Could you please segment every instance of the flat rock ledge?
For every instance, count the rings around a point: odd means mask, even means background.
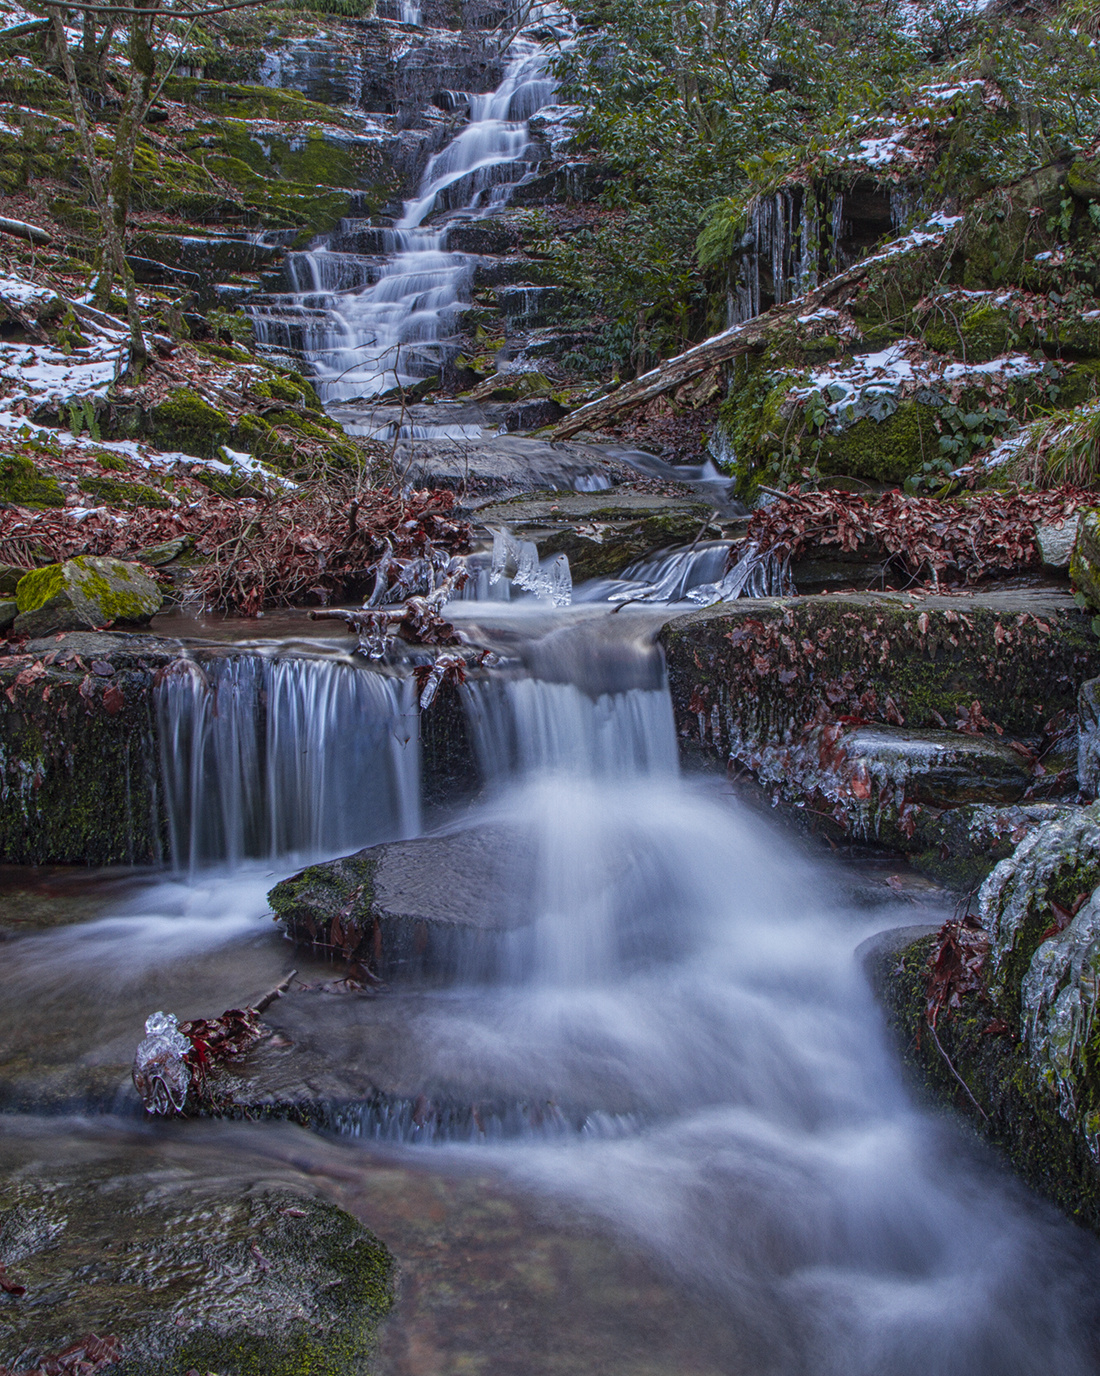
[[[114,1376],[178,1376],[191,1369],[227,1376],[350,1376],[365,1369],[376,1326],[392,1305],[392,1260],[384,1245],[352,1217],[321,1197],[303,1173],[244,1153],[229,1167],[224,1152],[206,1150],[202,1141],[184,1143],[65,1130],[42,1120],[18,1120],[0,1132],[0,1255],[9,1281],[26,1288],[24,1295],[0,1294],[0,1365],[23,1371],[93,1334],[116,1341],[122,1358],[108,1368]]]
[[[1064,591],[1029,589],[935,595],[854,593],[738,602],[671,619],[661,632],[683,754],[721,763],[762,789],[769,802],[830,839],[878,845],[907,853],[938,877],[969,889],[1030,830],[1078,795],[1078,690],[1100,670],[1100,645],[1085,615]]]
[[[457,980],[488,977],[500,970],[526,924],[522,913],[506,905],[504,896],[515,891],[514,879],[528,847],[519,832],[502,826],[485,826],[448,835],[377,845],[343,858],[309,867],[274,887],[268,896],[273,912],[292,940],[322,957],[351,962],[381,980],[420,978]]]

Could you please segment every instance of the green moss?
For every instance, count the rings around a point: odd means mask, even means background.
[[[310,382],[299,374],[292,373],[284,375],[273,375],[253,388],[255,394],[265,399],[283,401],[291,405],[302,405],[308,410],[322,412],[323,408],[316,390]]]
[[[344,954],[365,945],[373,922],[374,874],[378,858],[367,850],[335,861],[309,867],[279,884],[268,893],[268,900],[276,917],[294,940],[324,955]]]
[[[16,587],[16,599],[20,613],[36,610],[64,590],[65,582],[63,566],[58,563],[31,571],[22,577]]]
[[[11,454],[0,458],[0,501],[35,509],[65,506],[65,497],[56,479],[40,470],[32,461],[24,456]]]
[[[0,852],[9,864],[147,864],[159,861],[165,852],[166,836],[158,789],[159,761],[153,721],[152,668],[129,669],[113,656],[117,672],[108,682],[122,693],[122,709],[112,714],[104,709],[101,696],[108,684],[95,681],[91,698],[79,695],[85,675],[76,668],[47,667],[47,677],[29,689],[15,685],[20,665],[0,673]],[[42,699],[43,684],[51,689],[49,702]]]
[[[924,461],[938,456],[938,434],[935,428],[935,409],[915,401],[904,401],[892,415],[880,421],[866,417],[837,434],[826,434],[818,460],[819,469],[826,473],[841,473],[881,482],[899,482],[920,468]]]
[[[179,448],[198,457],[214,458],[220,448],[230,440],[231,423],[225,413],[213,407],[190,388],[182,387],[176,389],[151,411],[151,437],[158,447],[169,450]]]
[[[99,467],[107,470],[121,472],[128,472],[130,466],[124,458],[109,451],[95,451],[94,456]]]
[[[940,317],[922,331],[925,342],[933,349],[945,354],[962,358],[971,363],[982,363],[1004,354],[1021,342],[1021,332],[1006,310],[990,304],[982,304],[969,310],[957,321]],[[1039,342],[1033,338],[1027,342]]]
[[[171,502],[163,491],[144,483],[130,482],[99,476],[84,476],[79,481],[79,489],[100,502],[121,507],[139,507],[167,509]]]

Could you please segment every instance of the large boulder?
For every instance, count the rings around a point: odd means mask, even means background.
[[[460,978],[484,975],[500,968],[512,932],[524,925],[525,914],[516,911],[507,897],[515,890],[516,868],[527,851],[518,832],[501,826],[483,826],[448,835],[378,845],[339,859],[311,866],[277,885],[268,895],[273,911],[292,939],[320,955],[349,961],[384,979],[418,976]]]
[[[145,624],[161,608],[163,598],[155,582],[140,566],[109,557],[79,556],[60,564],[49,565],[25,574],[16,587],[18,613],[13,626],[16,635],[41,636],[67,631],[100,629],[116,623]]]
[[[1100,610],[1100,508],[1091,508],[1081,512],[1079,516],[1076,541],[1070,562],[1070,577],[1078,593],[1093,610]]]

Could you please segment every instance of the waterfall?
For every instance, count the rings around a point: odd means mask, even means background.
[[[331,660],[235,655],[199,663],[185,660],[159,684],[156,696],[172,859],[180,867],[250,858],[307,856],[340,853],[380,841],[416,834],[419,824],[419,743],[412,683]]]
[[[392,230],[385,231],[350,220],[305,252],[289,255],[290,292],[261,299],[249,308],[261,348],[299,357],[316,379],[317,390],[326,402],[378,396],[398,385],[407,386],[437,373],[445,361],[458,316],[469,302],[474,259],[446,248],[447,227],[425,228],[425,219],[439,211],[468,218],[504,207],[515,187],[539,158],[527,125],[531,116],[555,100],[555,85],[549,72],[550,50],[520,35],[511,44],[511,57],[499,88],[490,93],[471,97],[469,123],[442,149],[429,159],[417,192]],[[529,23],[546,21],[545,7],[538,6]]]

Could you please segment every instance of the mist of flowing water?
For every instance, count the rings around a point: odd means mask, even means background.
[[[500,1116],[465,1115],[465,1144],[424,1129],[411,1101],[382,1114],[333,1113],[333,1128],[384,1137],[424,1170],[490,1173],[545,1208],[596,1221],[711,1311],[731,1340],[728,1371],[763,1376],[1093,1376],[1100,1367],[1100,1257],[1096,1243],[1003,1174],[952,1125],[914,1107],[852,952],[874,930],[939,913],[850,900],[851,874],[806,854],[730,797],[720,782],[679,777],[673,717],[654,635],[661,614],[648,610],[482,608],[467,603],[466,629],[510,652],[503,666],[468,683],[464,700],[483,772],[495,788],[450,828],[508,828],[516,858],[514,887],[504,896],[527,921],[523,960],[478,983],[330,1002],[333,1029],[387,1025],[427,1087],[469,1084],[471,1097],[503,1096]],[[382,676],[334,662],[234,657],[166,682],[160,708],[174,733],[164,766],[180,829],[195,855],[217,850],[234,833],[238,852],[353,848],[374,829],[412,827],[400,807],[391,731],[403,718],[403,688]],[[11,945],[20,1007],[0,1006],[5,1038],[27,1040],[26,1017],[49,1024],[73,1015],[83,1038],[109,1048],[151,1004],[212,1012],[225,990],[264,985],[288,957],[262,933],[261,886],[246,867],[161,883],[96,921]],[[525,1101],[546,1107],[537,1129],[506,1108]],[[113,999],[87,996],[110,979]],[[480,1362],[475,1337],[464,1354]]]

